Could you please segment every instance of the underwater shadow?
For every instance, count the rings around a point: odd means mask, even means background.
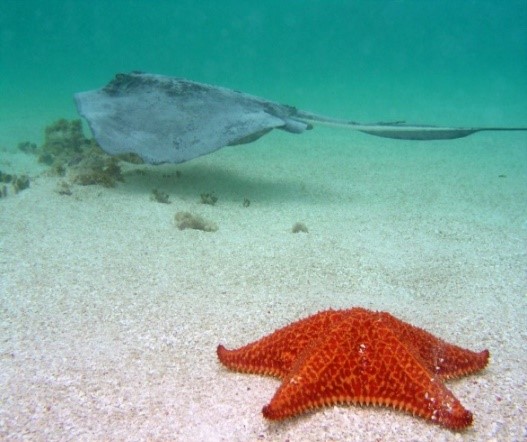
[[[239,201],[245,198],[257,200],[261,202],[283,202],[308,198],[310,193],[305,182],[301,180],[286,177],[268,178],[262,178],[261,174],[253,175],[242,173],[238,170],[204,164],[178,165],[144,166],[128,170],[123,173],[125,181],[119,186],[140,194],[151,194],[153,189],[158,189],[183,199],[198,199],[202,193],[213,193],[225,201]]]

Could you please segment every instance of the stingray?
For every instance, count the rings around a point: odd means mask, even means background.
[[[317,124],[340,126],[382,137],[407,140],[444,140],[460,138],[482,131],[525,131],[527,128],[515,127],[477,127],[461,128],[406,124],[402,122],[363,124],[357,122],[326,117],[230,89],[167,76],[136,72],[128,74],[117,74],[109,84],[98,90],[76,93],[75,98],[78,111],[87,121],[96,140],[103,150],[112,155],[135,153],[149,164],[180,163],[212,152],[223,147],[253,142],[275,128],[297,134],[313,128]]]

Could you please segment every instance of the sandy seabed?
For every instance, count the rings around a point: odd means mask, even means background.
[[[182,165],[125,166],[125,181],[114,188],[72,186],[72,196],[57,193],[61,179],[34,172],[30,188],[0,200],[0,439],[5,440],[344,441],[449,441],[519,441],[527,439],[527,280],[527,139],[523,133],[479,134],[459,141],[419,143],[378,139],[360,134],[321,128],[298,137],[276,132],[251,145],[226,149]],[[338,406],[322,409],[285,422],[267,422],[260,413],[280,383],[275,379],[229,372],[216,361],[216,346],[238,347],[319,310],[356,306],[385,310],[464,348],[491,350],[491,363],[483,372],[446,384],[475,416],[474,426],[459,434],[398,411],[378,407]],[[215,233],[176,229],[173,218],[177,211],[191,211],[219,224]],[[21,153],[2,152],[0,171],[35,161]],[[154,187],[170,194],[171,204],[158,204],[149,198]],[[214,192],[219,198],[215,206],[200,204],[201,192]],[[310,232],[293,234],[290,227],[300,220]]]

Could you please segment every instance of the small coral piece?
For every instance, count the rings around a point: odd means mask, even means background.
[[[11,183],[15,177],[13,174],[3,173],[5,172],[0,171],[0,182],[3,183]]]
[[[218,197],[213,193],[215,192],[212,192],[208,193],[203,193],[200,195],[201,201],[202,204],[215,205],[218,200]]]
[[[63,181],[61,181],[58,185],[56,189],[56,192],[61,195],[71,196],[72,194],[72,192],[70,186],[67,182]]]
[[[201,217],[201,216],[193,214],[189,212],[177,212],[175,215],[175,220],[177,227],[181,230],[190,229],[201,230],[207,232],[214,232],[218,230],[218,226],[214,223],[206,220]]]
[[[293,226],[291,231],[293,232],[291,233],[300,233],[298,232],[308,233],[308,229],[306,225],[304,223],[300,222],[296,222]]]
[[[12,182],[13,189],[15,193],[17,193],[30,187],[30,180],[28,176],[26,175],[21,175],[19,176],[15,176]]]
[[[20,175],[10,174],[4,173],[0,171],[0,183],[10,183],[13,190],[15,194],[30,187],[30,178],[24,174]],[[0,190],[0,197],[5,198],[8,194],[7,186],[3,185]]]
[[[99,184],[105,187],[115,187],[117,181],[124,181],[118,161],[116,158],[110,157],[95,157],[82,163],[77,174],[74,178],[74,182],[81,185],[90,185]]]
[[[24,141],[26,142],[20,142],[18,145],[18,149],[23,152],[29,154],[33,154],[35,153],[37,149],[37,145],[28,141]]]
[[[150,198],[153,201],[160,202],[158,203],[170,204],[169,198],[168,194],[158,189],[153,189]]]
[[[67,155],[67,156],[81,152],[86,145],[89,144],[89,140],[85,138],[82,132],[82,125],[80,119],[69,121],[65,119],[61,119],[45,128],[45,141],[42,149],[44,154],[48,154],[55,158],[60,156]]]

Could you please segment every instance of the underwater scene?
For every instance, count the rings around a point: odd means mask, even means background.
[[[526,440],[527,382],[527,106],[527,7],[524,0],[435,1],[391,0],[145,1],[5,0],[0,15],[0,440],[306,441]]]

